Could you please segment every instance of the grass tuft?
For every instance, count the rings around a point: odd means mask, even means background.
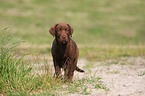
[[[60,80],[57,80],[56,82],[55,78],[53,78],[52,70],[50,70],[50,66],[48,61],[44,58],[43,63],[42,65],[42,60],[37,57],[36,59],[34,56],[34,60],[35,62],[28,64],[24,61],[25,59],[23,58],[27,55],[26,54],[19,56],[16,55],[17,52],[14,51],[14,48],[18,46],[21,42],[20,41],[20,37],[19,37],[15,34],[10,35],[8,28],[4,29],[5,30],[0,31],[0,34],[2,34],[2,36],[0,40],[0,50],[0,92],[1,95],[47,95],[54,95],[73,94],[78,93],[76,94],[81,94],[86,95],[91,94],[91,89],[89,88],[97,89],[101,88],[106,90],[102,82],[100,81],[101,79],[100,77],[96,77],[95,75],[92,76],[91,70],[86,78],[79,79],[79,78],[72,83],[64,83]],[[64,92],[62,93],[58,93],[58,91]],[[40,66],[35,66],[38,65]]]

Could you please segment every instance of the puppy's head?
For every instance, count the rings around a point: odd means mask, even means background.
[[[72,37],[73,29],[69,24],[63,23],[59,23],[57,24],[56,24],[52,27],[51,28],[49,31],[52,36],[56,36],[55,37],[58,41],[59,43],[63,44],[67,44],[69,41],[71,35]]]

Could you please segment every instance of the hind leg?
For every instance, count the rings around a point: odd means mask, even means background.
[[[68,60],[67,65],[64,71],[65,71],[64,78],[65,82],[71,82],[73,78],[75,67],[75,65],[73,61],[71,61],[73,62],[69,61]]]

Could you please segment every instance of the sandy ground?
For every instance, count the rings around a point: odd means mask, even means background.
[[[145,96],[145,58],[143,57],[124,57],[117,60],[111,60],[99,62],[90,62],[84,59],[80,59],[78,63],[78,66],[82,67],[87,65],[90,64],[91,64],[91,67],[89,69],[93,72],[97,70],[97,75],[95,76],[101,76],[102,78],[102,80],[106,86],[106,87],[110,89],[109,91],[105,91],[104,89],[94,90],[91,91],[93,92],[89,95],[92,96]],[[85,75],[84,75],[77,73],[75,74],[77,74],[74,79],[78,77],[80,78],[84,78]],[[74,95],[78,96],[82,96],[84,95],[75,94]],[[87,74],[87,69],[86,72]],[[144,72],[144,76],[143,74]]]
[[[85,59],[79,59],[78,64],[78,66],[84,70],[85,70],[85,73],[83,73],[75,72],[74,78],[72,79],[85,78],[86,75],[87,77],[90,69],[92,71],[92,75],[94,75],[96,70],[97,70],[97,72],[95,76],[99,76],[103,79],[102,80],[106,86],[109,90],[110,91],[106,91],[103,89],[89,89],[91,90],[91,94],[87,95],[88,96],[145,96],[145,57],[121,57],[120,59],[114,60],[101,61],[96,62],[92,61],[88,61]],[[66,96],[84,96],[86,95],[83,95],[75,93],[76,94],[70,94]],[[53,64],[51,59],[49,63],[50,64],[49,66],[53,67]],[[44,64],[38,64],[38,66],[44,66]],[[40,75],[42,72],[37,70],[38,73],[39,71]],[[52,70],[53,72],[55,71],[53,70]]]

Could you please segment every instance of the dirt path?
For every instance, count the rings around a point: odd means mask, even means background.
[[[141,57],[126,57],[128,58],[123,57],[118,60],[112,60],[101,62],[89,62],[85,60],[84,59],[80,60],[78,65],[81,67],[86,66],[90,66],[89,70],[90,69],[93,72],[97,70],[97,75],[95,76],[101,76],[107,88],[111,89],[110,90],[106,92],[106,91],[102,89],[96,90],[98,91],[94,90],[90,95],[91,96],[145,96],[145,58]],[[77,74],[76,79],[79,75],[79,79],[81,77],[83,78],[84,75],[80,74]],[[79,94],[78,96],[80,96]],[[86,70],[87,72],[87,69]]]
[[[73,78],[74,80],[80,78],[78,79],[84,78],[88,76],[90,69],[93,76],[94,75],[96,70],[96,75],[94,76],[103,78],[101,79],[109,90],[110,91],[106,91],[103,89],[89,89],[91,90],[91,94],[87,95],[88,96],[145,96],[145,57],[122,57],[122,58],[115,60],[110,60],[98,62],[90,61],[85,60],[87,59],[80,59],[78,63],[78,66],[83,69],[85,70],[85,74],[83,73],[75,72],[74,78]],[[36,64],[36,69],[40,68],[41,69],[45,66],[44,65],[43,63],[41,64]],[[70,94],[69,95],[70,96],[86,96],[81,94],[73,93],[75,94]],[[53,68],[53,64],[51,59],[49,63],[50,65],[48,66],[52,66],[49,68]],[[37,73],[38,72],[41,74],[44,70],[40,70],[39,72],[37,69]],[[52,71],[53,71],[54,74],[54,68]],[[68,94],[65,95],[69,96]]]

